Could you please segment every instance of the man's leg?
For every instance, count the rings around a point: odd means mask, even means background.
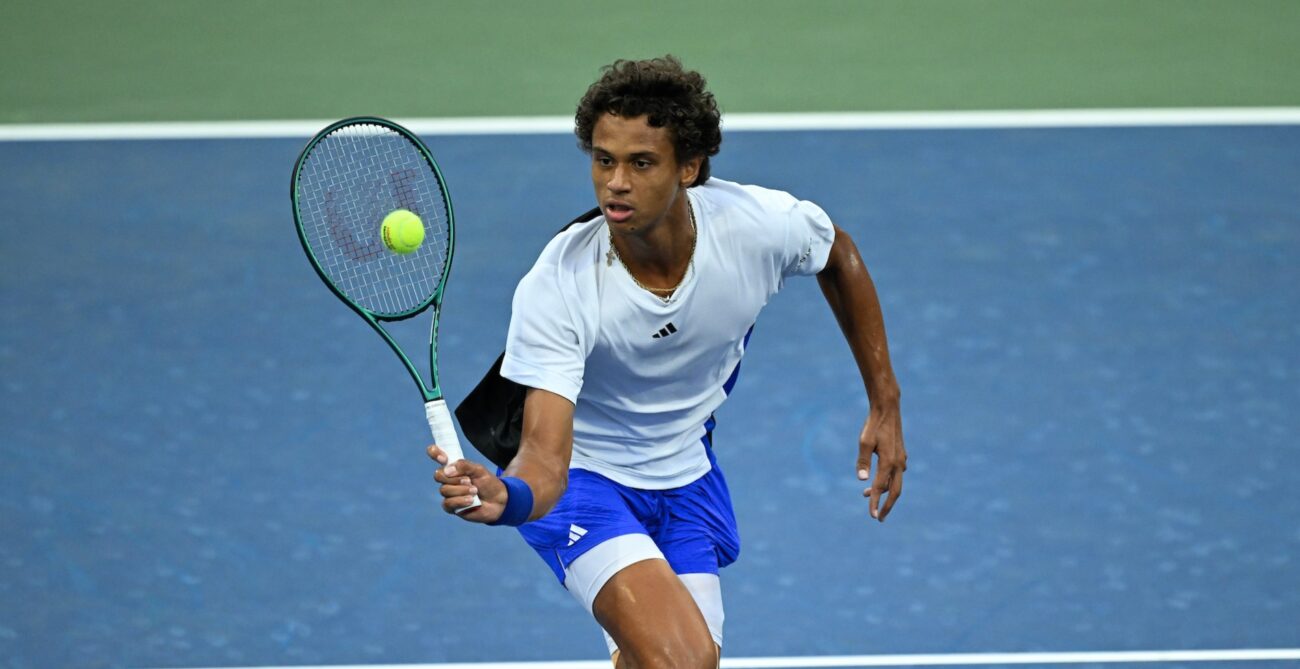
[[[621,650],[615,648],[611,656],[611,660],[615,669],[619,669],[621,665],[619,664],[621,655]],[[717,662],[716,666],[720,667],[720,654],[721,652],[720,647],[715,646],[717,653]]]
[[[725,618],[722,601],[719,575],[707,573],[678,574],[679,579],[683,582],[705,619],[716,648],[718,661],[720,663],[723,624]],[[607,632],[602,631],[611,650],[611,659],[617,669],[620,652]]]
[[[593,603],[593,612],[597,620],[616,642],[620,651],[613,656],[619,669],[715,669],[718,665],[718,650],[704,618],[687,588],[663,559],[652,559],[634,563],[620,570],[601,588]]]

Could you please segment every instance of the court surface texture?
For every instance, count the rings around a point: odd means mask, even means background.
[[[728,666],[869,666],[813,663],[817,657],[934,654],[1272,649],[1300,647],[1297,556],[1300,552],[1300,417],[1300,126],[1142,127],[731,132],[713,169],[717,177],[781,188],[817,202],[857,241],[883,298],[911,458],[905,493],[887,524],[870,522],[852,470],[866,400],[847,348],[813,280],[791,280],[760,317],[734,394],[719,412],[715,447],[734,494],[743,542],[741,560],[724,572],[728,657],[782,660]],[[0,142],[0,296],[0,422],[4,427],[0,481],[0,664],[9,667],[279,666],[603,660],[599,631],[512,530],[464,525],[438,511],[423,419],[408,377],[371,331],[320,285],[294,236],[287,176],[305,138]],[[440,338],[443,381],[453,404],[469,390],[502,347],[513,288],[556,228],[591,205],[586,160],[568,135],[426,136],[449,181],[460,233]],[[1253,658],[1167,656],[1159,666],[1283,666]],[[426,320],[394,327],[418,351]],[[1113,666],[1100,657],[1076,656],[1073,666]]]

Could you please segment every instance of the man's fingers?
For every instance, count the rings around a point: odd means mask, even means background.
[[[896,467],[877,462],[877,475],[871,486],[864,494],[870,498],[869,507],[869,512],[872,518],[883,521],[894,503],[897,494],[895,491],[901,492],[901,473]],[[883,510],[880,504],[882,497],[888,493]]]
[[[880,497],[883,490],[875,483],[864,492],[864,495],[869,497],[869,513],[872,518],[878,518]]]
[[[869,480],[873,456],[876,450],[876,444],[874,440],[864,435],[859,443],[859,451],[857,461],[857,475],[859,480],[864,481]]]
[[[443,467],[434,471],[434,478],[437,482],[445,485],[452,484],[456,484],[465,477],[459,476],[453,467]]]
[[[453,464],[460,476],[477,479],[491,474],[485,466],[471,461],[462,459]]]
[[[463,479],[457,484],[444,484],[439,488],[439,492],[444,498],[459,497],[472,497],[478,493],[478,489],[470,483],[468,479]]]
[[[435,472],[435,480],[441,483],[452,483],[459,478],[465,477],[474,478],[480,478],[489,472],[483,466],[467,460],[462,459],[446,465]]]
[[[434,480],[440,484],[439,493],[443,498],[441,506],[444,512],[470,520],[478,520],[473,511],[479,511],[480,506],[461,514],[457,512],[474,506],[479,500],[479,485],[493,478],[493,473],[482,465],[463,459],[450,462],[447,454],[435,445],[427,447],[427,454],[441,466],[434,471]]]
[[[446,497],[442,503],[442,507],[445,512],[449,514],[456,515],[458,510],[468,507],[474,503],[474,495],[461,495],[463,496]]]
[[[894,506],[902,492],[903,481],[901,471],[894,474],[890,483],[888,497],[884,506],[880,511],[879,520],[883,522]]]

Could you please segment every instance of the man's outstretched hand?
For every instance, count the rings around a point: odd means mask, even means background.
[[[870,499],[869,510],[871,516],[883,522],[894,506],[901,494],[903,482],[903,473],[906,469],[907,456],[903,442],[900,410],[896,407],[878,411],[873,408],[860,435],[857,465],[859,480],[867,480],[870,475],[873,453],[876,458],[876,468],[874,480],[863,494]],[[885,499],[884,506],[879,506],[883,495]]]

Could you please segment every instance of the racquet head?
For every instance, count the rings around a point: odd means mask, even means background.
[[[291,195],[300,239],[315,269],[336,294],[352,306],[381,320],[397,320],[416,315],[440,298],[449,272],[454,242],[454,225],[450,200],[440,172],[429,151],[411,132],[392,122],[374,117],[358,117],[335,122],[316,135],[305,147],[292,172]],[[399,208],[418,214],[425,228],[424,242],[413,252],[399,254],[385,245],[380,231],[383,218]]]

